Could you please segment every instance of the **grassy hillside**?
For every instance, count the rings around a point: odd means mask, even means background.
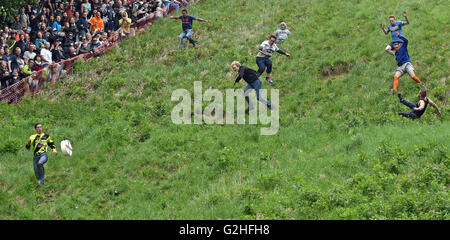
[[[181,30],[181,22],[168,19],[160,20],[143,34],[124,42],[100,58],[77,63],[73,73],[54,85],[48,85],[37,96],[26,98],[19,106],[0,104],[0,219],[450,219],[449,172],[450,120],[449,115],[450,45],[450,1],[386,1],[351,0],[347,1],[238,0],[226,1],[203,1],[189,9],[189,14],[213,21],[209,23],[194,22],[195,39],[199,41],[201,49],[178,50],[177,38]],[[280,89],[280,130],[273,136],[260,136],[261,125],[174,125],[169,114],[177,103],[169,100],[174,89],[183,88],[193,92],[193,81],[202,81],[203,89],[216,88],[223,92],[232,86],[235,75],[229,64],[234,60],[256,69],[255,58],[259,44],[278,28],[280,21],[285,21],[292,34],[281,48],[292,54],[291,60],[279,54],[274,54],[274,87],[263,81],[263,87]],[[402,11],[407,11],[412,24],[404,27],[403,32],[410,41],[409,52],[418,75],[430,91],[428,96],[437,103],[443,114],[439,117],[430,106],[422,118],[414,121],[398,117],[397,112],[407,110],[390,91],[396,66],[395,59],[383,51],[390,40],[379,28],[380,23],[388,24],[387,16],[394,14],[403,21]],[[72,157],[52,155],[46,165],[46,186],[37,189],[32,164],[32,153],[24,148],[36,122],[41,122],[45,131],[58,141],[68,138],[73,142],[74,153]],[[409,101],[417,101],[418,85],[406,75],[400,79],[399,90]]]

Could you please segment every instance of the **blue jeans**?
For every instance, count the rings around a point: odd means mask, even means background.
[[[47,153],[43,153],[35,155],[34,155],[33,159],[35,176],[36,176],[37,180],[41,180],[40,181],[44,180],[45,176],[45,172],[44,165],[47,161],[48,160],[48,156]]]
[[[183,39],[186,38],[195,46],[196,46],[196,42],[195,41],[192,37],[193,33],[193,30],[191,29],[187,29],[189,30],[184,31],[179,35],[180,47],[181,49],[185,48],[184,42]]]
[[[258,68],[258,73],[261,74],[263,73],[267,66],[267,74],[270,74],[272,71],[272,60],[271,62],[270,58],[262,57],[256,57],[256,65],[257,63],[259,70]]]
[[[261,96],[261,91],[260,93],[261,87],[261,81],[259,77],[258,79],[250,84],[248,84],[244,91],[245,98],[249,105],[249,108],[251,108],[249,98],[248,96],[251,90],[253,89],[256,91],[256,95],[257,99],[258,100],[266,105],[267,105],[268,108],[271,108],[271,102],[265,99]]]
[[[413,119],[415,119],[419,117],[416,115],[416,111],[413,109],[417,107],[416,104],[410,102],[406,100],[402,99],[401,102],[401,103],[410,108],[411,108],[412,112],[400,112],[399,115],[402,116]]]

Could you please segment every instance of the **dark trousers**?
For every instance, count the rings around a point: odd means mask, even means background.
[[[400,112],[399,115],[402,116],[413,119],[419,118],[418,117],[415,112],[414,108],[418,107],[416,106],[417,105],[406,100],[402,99],[400,102],[411,109],[413,111],[411,112]]]
[[[259,70],[258,68],[258,73],[259,75],[263,73],[266,70],[267,74],[270,74],[272,71],[272,60],[271,62],[270,58],[262,57],[256,57],[256,65],[257,63]],[[267,70],[265,69],[267,68]]]

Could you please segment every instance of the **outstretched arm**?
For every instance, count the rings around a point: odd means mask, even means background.
[[[430,104],[435,108],[439,115],[441,115],[441,113],[437,106],[432,100],[428,98]]]
[[[406,46],[408,45],[408,39],[403,36],[400,35],[399,32],[396,33],[397,37],[398,37],[405,42],[402,43]]]
[[[283,51],[283,50],[280,49],[276,51],[279,53],[285,55],[288,57],[292,56],[288,53]]]
[[[406,12],[407,11],[403,12],[403,16],[405,17],[406,22],[403,23],[403,25],[406,25],[410,23]]]
[[[49,136],[48,138],[48,144],[49,146],[52,150],[55,155],[57,155],[57,150],[55,145],[53,141]]]
[[[386,36],[388,34],[389,32],[389,31],[385,29],[385,25],[384,24],[380,24],[380,26]]]
[[[201,22],[212,22],[210,20],[206,20],[201,18],[197,18],[195,19]]]
[[[180,18],[176,16],[170,16],[170,19],[173,19],[178,20]]]

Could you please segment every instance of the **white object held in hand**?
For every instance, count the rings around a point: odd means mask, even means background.
[[[61,150],[64,155],[68,155],[71,156],[72,154],[72,148],[71,144],[69,140],[65,140],[61,141]]]

